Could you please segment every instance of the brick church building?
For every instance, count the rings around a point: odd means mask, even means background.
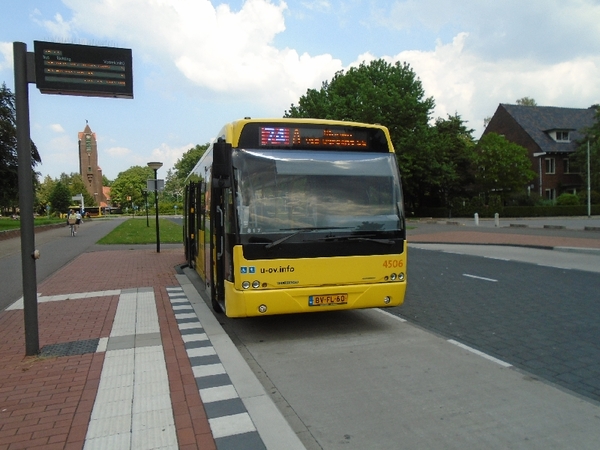
[[[102,170],[98,165],[98,155],[96,135],[86,122],[86,126],[83,132],[78,132],[79,152],[79,168],[80,174],[89,194],[95,199],[96,204],[103,208],[107,206],[111,188],[103,187]]]

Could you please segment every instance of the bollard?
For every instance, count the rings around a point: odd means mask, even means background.
[[[499,227],[499,213],[495,213],[494,219],[495,221],[495,227]]]
[[[479,217],[478,213],[475,213],[474,216],[475,226],[479,226]]]

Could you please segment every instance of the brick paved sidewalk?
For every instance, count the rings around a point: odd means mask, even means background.
[[[83,254],[37,287],[41,296],[80,293],[95,293],[88,297],[38,303],[40,347],[43,351],[53,344],[97,342],[110,335],[120,296],[110,292],[115,290],[151,288],[155,299],[178,446],[182,449],[215,449],[215,444],[191,367],[166,290],[167,286],[178,286],[175,267],[185,262],[181,249],[172,249],[158,254],[151,250],[106,251]],[[83,449],[105,359],[106,352],[93,352],[68,356],[51,356],[25,357],[25,343],[22,308],[0,312],[0,449],[38,448],[49,449]]]

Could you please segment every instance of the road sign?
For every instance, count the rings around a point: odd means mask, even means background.
[[[150,180],[147,180],[147,190],[150,191],[155,191],[155,190],[159,191],[163,191],[164,189],[164,180],[160,179],[156,180],[152,179],[148,179]]]
[[[116,48],[34,41],[34,51],[36,82],[37,87],[42,93],[87,96],[127,98],[133,99],[132,54],[131,49]]]

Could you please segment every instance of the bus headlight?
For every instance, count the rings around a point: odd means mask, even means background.
[[[245,289],[249,289],[250,285],[250,282],[249,281],[246,281],[242,282],[242,288]]]
[[[402,272],[398,274],[398,280],[400,281],[404,281],[405,277],[405,274]]]
[[[385,296],[387,297],[384,297],[384,302],[385,304],[389,304],[391,302],[391,298],[389,296]]]
[[[257,280],[256,280],[252,282],[252,286],[254,289],[258,289],[260,286],[260,282]]]
[[[396,280],[396,274],[394,273],[392,273],[390,277],[391,280],[394,281]]]
[[[258,308],[258,310],[259,312],[265,314],[267,310],[267,306],[263,304],[261,304]]]

